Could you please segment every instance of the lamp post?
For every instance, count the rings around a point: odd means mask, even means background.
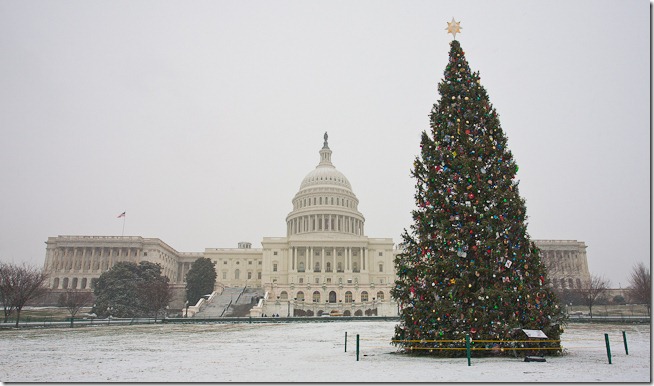
[[[185,317],[188,318],[188,310],[189,306],[189,302],[188,299],[185,303],[185,307],[186,311],[185,313]]]

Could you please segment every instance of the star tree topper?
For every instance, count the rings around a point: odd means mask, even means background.
[[[460,22],[456,22],[454,18],[455,17],[453,17],[451,22],[447,22],[448,26],[446,29],[448,33],[454,34],[453,35],[454,39],[456,39],[456,34],[461,32]]]

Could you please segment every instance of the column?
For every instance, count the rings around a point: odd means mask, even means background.
[[[335,273],[336,271],[336,248],[334,247],[332,247],[332,272]]]
[[[309,247],[309,252],[308,254],[306,271],[308,272],[312,272],[313,268],[313,247]]]
[[[345,266],[345,272],[350,272],[351,254],[351,247],[346,247],[346,256],[345,261],[346,259]]]
[[[325,272],[325,247],[321,248],[321,272]]]
[[[362,260],[362,272],[366,270],[366,260],[367,256],[366,255],[366,251],[365,247],[363,247],[361,248]]]

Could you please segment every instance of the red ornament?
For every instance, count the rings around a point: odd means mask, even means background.
[[[471,199],[473,199],[475,197],[473,193],[469,193],[468,197]]]
[[[474,334],[478,331],[474,328],[475,327],[471,328],[470,332],[473,334]]]

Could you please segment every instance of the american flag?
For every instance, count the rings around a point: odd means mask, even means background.
[[[125,217],[126,213],[127,212],[125,212],[121,213],[121,214],[117,216],[117,218],[121,218]]]

